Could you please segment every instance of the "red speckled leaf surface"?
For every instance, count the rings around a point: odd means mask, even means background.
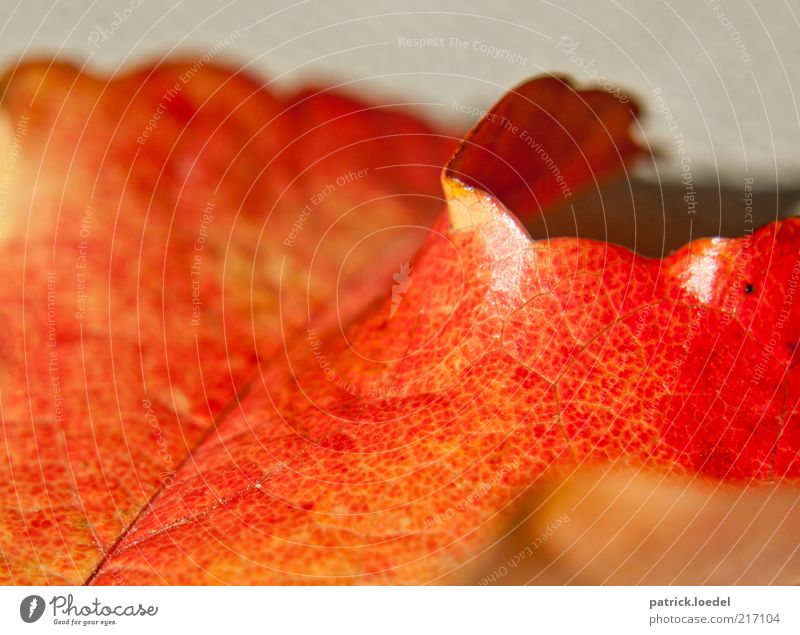
[[[0,291],[0,418],[0,583],[83,583],[156,492],[171,485],[183,458],[233,406],[256,374],[259,360],[278,354],[312,319],[321,331],[348,320],[414,252],[442,207],[439,173],[456,143],[400,111],[359,102],[336,92],[309,90],[282,97],[242,73],[193,61],[160,65],[106,81],[60,63],[29,63],[9,71],[0,82],[0,241],[4,276]],[[362,259],[374,248],[383,258],[367,267]]]
[[[794,296],[800,274],[800,228],[794,219],[773,224],[736,239],[702,239],[661,260],[642,258],[619,246],[572,238],[533,242],[506,206],[524,216],[615,168],[640,152],[626,131],[635,117],[634,107],[597,92],[577,93],[563,79],[532,80],[505,99],[465,141],[442,176],[448,206],[415,258],[395,275],[393,289],[350,326],[325,334],[314,328],[265,367],[253,389],[179,469],[173,486],[159,493],[91,578],[93,583],[431,583],[469,580],[480,570],[480,561],[527,507],[534,492],[582,472],[611,467],[729,486],[744,491],[794,493],[800,466],[797,409],[800,388],[794,363],[800,328]]]

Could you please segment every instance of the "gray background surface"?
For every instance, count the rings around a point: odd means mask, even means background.
[[[701,0],[568,1],[557,4],[541,0],[488,1],[408,0],[403,2],[377,1],[307,0],[302,2],[113,0],[101,3],[34,0],[3,0],[5,17],[0,17],[0,62],[8,66],[24,55],[61,55],[92,68],[114,73],[168,55],[211,55],[239,66],[245,66],[284,87],[306,82],[351,83],[350,89],[376,95],[382,100],[418,103],[427,116],[463,130],[473,118],[461,111],[488,107],[506,88],[542,71],[561,71],[590,84],[594,73],[638,96],[648,113],[643,120],[645,138],[664,149],[659,178],[675,181],[680,174],[673,134],[683,134],[695,181],[739,183],[747,171],[763,182],[794,186],[800,173],[800,112],[797,99],[800,83],[800,2],[786,0],[765,2]],[[671,131],[660,108],[668,107],[678,126]],[[428,47],[407,40],[434,38]],[[664,101],[655,101],[659,89]]]

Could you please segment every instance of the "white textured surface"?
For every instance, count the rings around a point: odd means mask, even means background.
[[[233,35],[218,57],[288,84],[306,81],[355,81],[352,90],[379,92],[381,98],[424,103],[429,116],[466,128],[471,117],[461,111],[485,108],[508,87],[542,71],[562,71],[591,82],[577,60],[580,56],[603,76],[639,96],[649,114],[644,120],[646,138],[662,147],[666,158],[662,177],[677,179],[679,166],[673,132],[683,133],[694,179],[711,180],[718,171],[727,182],[738,183],[748,169],[763,182],[779,177],[782,185],[797,184],[800,167],[800,1],[723,2],[703,0],[610,2],[606,0],[567,1],[557,4],[534,0],[474,2],[441,0],[276,2],[195,0],[175,3],[150,0],[115,0],[94,3],[4,0],[4,17],[0,17],[0,62],[7,65],[23,55],[61,54],[90,67],[112,71],[174,53],[201,55]],[[659,89],[678,127],[671,132],[652,91]],[[445,38],[425,47],[404,45],[402,38]],[[128,18],[115,26],[115,13],[135,6]],[[108,34],[91,46],[89,40],[100,28]],[[504,51],[498,58],[487,53],[485,46]]]

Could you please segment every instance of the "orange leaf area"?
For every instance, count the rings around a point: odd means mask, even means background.
[[[105,81],[61,64],[32,63],[13,70],[1,81],[0,150],[3,154],[2,235],[4,278],[0,316],[2,327],[0,477],[2,492],[0,581],[31,584],[83,582],[158,490],[171,483],[183,458],[233,406],[256,374],[259,360],[275,354],[313,318],[321,330],[351,315],[383,287],[383,279],[414,253],[442,206],[437,175],[455,143],[396,109],[364,104],[336,92],[310,90],[280,97],[245,75],[197,63],[173,63]],[[382,251],[385,260],[367,268],[363,260],[371,249]],[[338,316],[328,308],[339,294]]]

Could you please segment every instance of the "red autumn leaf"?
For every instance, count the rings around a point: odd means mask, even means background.
[[[346,319],[369,294],[341,289],[336,300],[319,292],[315,306],[345,307],[341,330],[276,316],[275,302],[258,302],[277,281],[299,282],[283,270],[264,281],[240,270],[224,273],[225,323],[200,343],[185,337],[179,297],[164,297],[165,287],[191,286],[164,257],[185,258],[199,221],[171,224],[171,211],[200,214],[208,193],[182,209],[170,197],[162,223],[187,231],[187,242],[175,245],[134,225],[138,260],[152,247],[161,282],[140,279],[138,268],[106,277],[106,296],[100,296],[97,368],[117,368],[99,354],[126,334],[115,321],[152,292],[152,314],[128,337],[158,365],[169,352],[182,372],[188,352],[209,353],[197,370],[225,365],[222,386],[235,377],[219,334],[233,332],[264,360],[240,402],[216,412],[217,426],[194,446],[181,419],[172,430],[192,452],[176,474],[131,523],[120,520],[119,541],[109,550],[85,539],[95,522],[64,536],[75,552],[93,546],[83,563],[100,562],[90,580],[95,583],[430,582],[468,579],[480,570],[480,558],[540,493],[568,478],[611,466],[729,484],[741,491],[777,488],[790,494],[799,469],[793,359],[798,336],[793,297],[798,276],[800,243],[795,220],[774,224],[740,240],[704,239],[662,260],[644,259],[618,246],[571,238],[532,242],[507,207],[525,217],[616,169],[638,152],[626,131],[636,113],[606,93],[576,92],[563,80],[550,78],[531,81],[503,100],[462,146],[444,173],[447,212],[431,229],[417,256],[410,260],[377,244],[362,252],[372,284],[384,283],[383,297],[352,323]],[[27,522],[32,554],[51,554],[63,533]],[[179,416],[174,376],[166,369],[149,381]],[[119,377],[80,377],[74,385],[99,391],[126,385]],[[94,452],[91,411],[72,424],[87,453]],[[283,340],[258,328],[260,321],[282,325],[285,319],[303,335]],[[180,372],[187,411],[197,410],[196,377]],[[29,325],[15,316],[31,300],[17,288],[11,315],[27,342]],[[116,439],[107,452],[124,452],[134,483],[142,467],[127,454],[132,442]],[[265,171],[268,193],[296,176],[290,163],[286,173]],[[241,253],[220,256],[216,263],[252,256],[252,243],[228,239]],[[34,385],[52,418],[51,388],[44,373]],[[236,175],[229,177],[235,210],[249,194]],[[354,238],[346,234],[329,260],[336,268]],[[99,503],[104,484],[87,480],[83,495]],[[52,235],[44,239],[39,268],[63,269],[46,263],[54,242]],[[7,452],[18,461],[26,446],[11,439]],[[299,205],[281,215],[284,228],[291,227]],[[94,479],[113,478],[104,464],[95,464]],[[259,168],[287,142],[283,139],[261,157]],[[71,455],[52,456],[51,464],[69,468]],[[138,294],[109,306],[132,283]],[[212,165],[225,174],[235,152]],[[62,511],[50,509],[43,519],[61,524]],[[223,113],[243,97],[226,92]],[[127,178],[109,182],[112,202]],[[39,481],[26,477],[35,503]],[[139,363],[124,366],[139,383]],[[408,191],[390,180],[383,191]],[[143,221],[133,213],[116,216],[132,223]],[[6,554],[11,572],[25,571]],[[249,212],[260,219],[264,209],[255,203]],[[32,390],[19,381],[20,401]],[[105,410],[118,414],[113,397]],[[67,569],[56,560],[53,574]],[[39,513],[32,505],[20,517]],[[110,119],[130,123],[117,112]]]

